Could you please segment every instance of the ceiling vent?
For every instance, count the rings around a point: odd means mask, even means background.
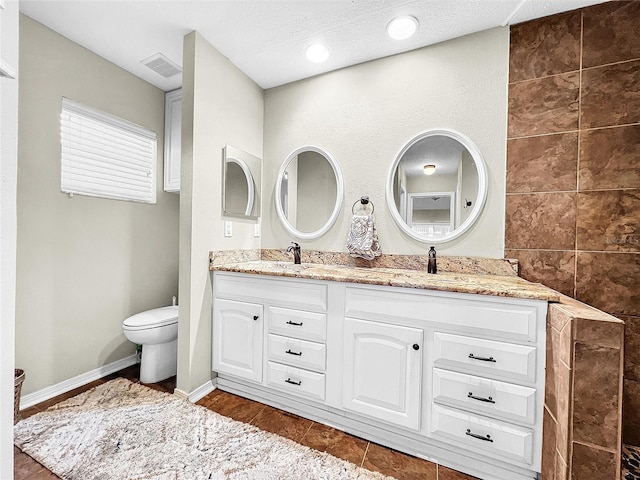
[[[176,64],[160,53],[158,53],[150,57],[141,61],[141,63],[165,78],[169,78],[177,74],[181,73],[182,69]]]

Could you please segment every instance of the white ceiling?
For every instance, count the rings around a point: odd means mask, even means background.
[[[140,61],[160,52],[178,65],[182,65],[182,42],[185,34],[196,30],[224,55],[263,88],[273,87],[329,71],[402,52],[498,26],[517,23],[598,3],[604,0],[183,0],[20,0],[21,12],[101,56],[162,89],[168,91],[181,86],[181,74],[167,79],[142,65]],[[420,23],[417,33],[410,39],[402,41],[389,39],[384,32],[390,19],[402,14],[415,16]],[[330,59],[321,64],[310,63],[305,56],[305,49],[313,42],[323,42],[330,50]]]

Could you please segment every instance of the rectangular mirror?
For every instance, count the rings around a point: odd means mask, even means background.
[[[223,216],[252,220],[256,220],[260,217],[261,201],[261,177],[262,163],[261,159],[230,145],[226,145],[224,150],[223,169],[223,185],[222,194]]]

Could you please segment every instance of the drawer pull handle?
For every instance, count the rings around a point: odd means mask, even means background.
[[[302,352],[297,352],[291,351],[289,348],[285,353],[297,356],[302,356]]]
[[[287,383],[295,385],[300,386],[302,382],[301,380],[297,382],[293,381],[289,378],[288,378],[284,381]]]
[[[469,392],[468,394],[468,398],[484,402],[491,403],[495,404],[496,403],[492,398],[492,397],[485,398],[485,397],[474,396],[472,392]]]
[[[254,315],[253,318],[254,321],[256,321],[260,318],[259,317],[258,315]]]
[[[492,440],[490,435],[486,434],[488,435],[484,436],[477,434],[471,432],[470,429],[467,429],[465,434],[474,438],[476,438],[480,440],[491,442],[493,443],[493,440]]]
[[[287,324],[295,326],[302,326],[303,324],[303,322],[298,323],[294,322],[293,322],[289,320],[289,321],[286,322]]]
[[[468,358],[481,361],[490,362],[496,363],[496,360],[492,357],[480,357],[476,356],[472,353],[471,352],[468,356]]]

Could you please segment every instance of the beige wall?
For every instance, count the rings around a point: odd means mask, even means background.
[[[230,144],[262,159],[263,129],[263,90],[223,56],[195,31],[184,38],[183,60],[182,145],[180,225],[180,310],[178,368],[178,389],[188,393],[211,379],[211,286],[208,268],[209,250],[253,249],[260,247],[260,238],[253,238],[253,223],[233,222],[233,237],[224,237],[221,193],[224,144]]]
[[[15,306],[16,218],[17,134],[18,110],[18,80],[0,77],[0,181],[2,186],[0,190],[0,348],[0,459],[0,478],[13,478],[13,389]],[[18,69],[18,3],[13,1],[5,2],[5,9],[0,11],[0,58],[13,68]]]
[[[18,226],[16,322],[16,365],[26,370],[24,394],[33,392],[133,354],[136,348],[121,334],[122,319],[143,310],[170,304],[172,295],[177,295],[178,267],[178,196],[162,192],[162,161],[164,122],[164,92],[24,16],[20,17],[20,94],[19,101],[18,190],[17,196]],[[62,96],[122,117],[158,133],[157,204],[153,205],[81,196],[70,197],[60,192],[60,160],[59,119]]]
[[[265,111],[263,248],[284,248],[292,239],[280,223],[273,205],[277,169],[290,152],[303,145],[317,145],[333,155],[343,172],[345,184],[344,208],[334,227],[319,240],[303,242],[303,247],[318,250],[344,251],[353,201],[367,194],[375,204],[378,230],[383,253],[423,254],[428,247],[405,236],[394,223],[388,211],[384,192],[389,167],[405,144],[419,133],[431,128],[449,128],[465,134],[478,146],[488,164],[489,190],[487,205],[476,226],[461,238],[439,246],[437,251],[451,255],[502,257],[504,242],[505,151],[509,40],[509,28],[497,28],[410,52],[343,69],[269,90],[265,94]]]

